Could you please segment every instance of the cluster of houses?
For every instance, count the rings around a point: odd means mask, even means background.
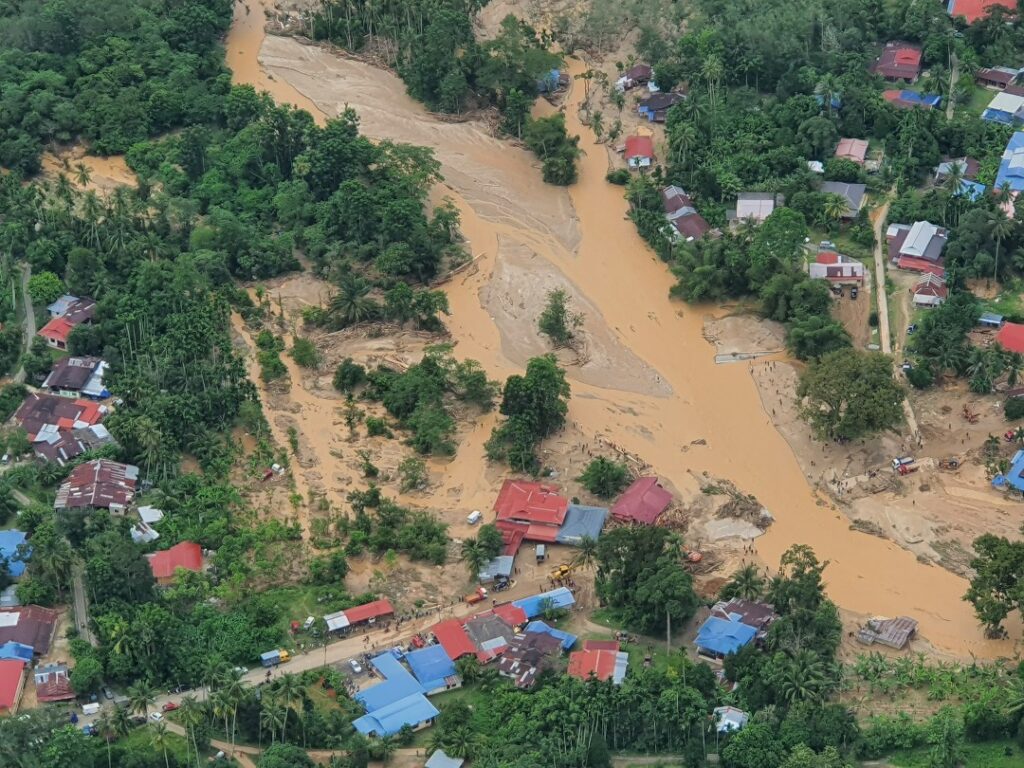
[[[58,611],[36,605],[0,607],[0,715],[10,715],[16,712],[30,672],[34,682],[37,702],[50,702],[71,700],[76,696],[71,688],[67,665],[60,663],[36,663],[50,652],[59,615]]]

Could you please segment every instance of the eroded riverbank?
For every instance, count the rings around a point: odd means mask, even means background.
[[[912,615],[920,621],[920,631],[937,649],[958,655],[988,657],[1013,654],[1011,643],[984,640],[970,607],[961,600],[967,582],[944,570],[920,563],[910,553],[885,540],[851,531],[847,520],[811,491],[790,449],[765,414],[746,364],[714,365],[714,350],[702,337],[704,315],[713,310],[688,307],[669,301],[671,274],[639,238],[627,217],[621,190],[603,181],[609,160],[575,112],[583,97],[576,87],[566,100],[569,132],[585,136],[579,183],[565,192],[544,185],[530,156],[488,136],[478,125],[438,123],[405,96],[402,84],[390,75],[285,38],[262,39],[262,9],[256,3],[249,14],[241,7],[228,41],[229,59],[237,80],[267,89],[279,100],[314,109],[320,120],[349,104],[361,114],[363,130],[371,137],[415,142],[435,149],[451,195],[462,213],[462,227],[474,255],[479,255],[478,268],[447,285],[453,315],[448,321],[458,356],[478,359],[493,377],[505,377],[522,364],[480,299],[491,283],[505,243],[523,248],[571,281],[600,315],[611,336],[664,382],[671,395],[658,396],[585,382],[570,368],[573,390],[570,418],[584,435],[605,437],[647,460],[683,494],[697,494],[695,474],[731,478],[743,492],[755,494],[777,520],[756,546],[765,562],[772,565],[789,545],[806,542],[831,563],[826,574],[831,597],[847,610],[864,615]],[[462,444],[458,460],[445,468],[444,489],[461,489],[456,509],[489,508],[495,491],[479,448],[487,429],[481,424]],[[570,71],[579,74],[585,66],[573,60]],[[706,440],[706,445],[689,449],[693,440]]]

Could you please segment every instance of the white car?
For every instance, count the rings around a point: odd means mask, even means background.
[[[163,714],[158,711],[154,711],[149,714],[149,719],[154,722],[161,722],[163,719]]]
[[[357,660],[353,659],[348,662],[351,668],[355,674],[362,674],[363,669]]]

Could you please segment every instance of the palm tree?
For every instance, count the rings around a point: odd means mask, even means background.
[[[481,668],[479,661],[475,656],[466,656],[455,662],[456,669],[465,684],[470,684],[479,679]]]
[[[734,572],[723,591],[730,596],[750,600],[756,600],[764,593],[765,583],[756,565],[750,564],[740,568]]]
[[[129,702],[129,706],[132,712],[140,713],[148,719],[149,712],[149,708],[155,701],[155,691],[146,680],[141,680],[129,687],[127,691]]]
[[[848,210],[848,204],[845,198],[840,195],[830,193],[825,196],[822,208],[822,213],[827,226],[840,223],[847,214]]]
[[[826,678],[825,667],[815,653],[801,650],[789,663],[784,671],[780,686],[780,690],[784,699],[790,704],[802,701],[820,701]]]
[[[281,729],[281,735],[282,741],[285,741],[285,732],[288,713],[292,710],[292,705],[301,701],[303,696],[302,684],[294,673],[287,673],[278,680],[276,688],[276,692],[285,706],[284,719]]]
[[[992,228],[990,234],[996,240],[995,257],[995,261],[993,273],[993,279],[998,280],[999,259],[1002,240],[1006,237],[1012,235],[1016,228],[1015,222],[1010,219],[1000,210],[993,214],[989,221]]]
[[[715,54],[710,54],[704,61],[701,68],[701,75],[706,82],[707,86],[709,100],[714,111],[717,103],[718,88],[719,83],[724,73],[724,68],[721,59]]]
[[[467,567],[470,572],[471,578],[476,579],[481,570],[485,567],[490,560],[490,558],[476,538],[470,538],[463,541],[461,547],[461,556]]]
[[[336,321],[343,326],[351,325],[370,319],[375,315],[377,306],[375,302],[368,297],[371,287],[370,283],[361,277],[346,273],[339,282],[339,292],[330,299],[330,311]]]
[[[104,710],[96,721],[95,726],[99,733],[104,739],[106,743],[108,762],[108,768],[111,768],[111,752],[110,748],[111,742],[117,735],[116,727],[113,718],[108,710]]]
[[[76,182],[80,187],[87,187],[91,180],[91,172],[87,165],[81,162],[79,162],[75,167],[76,172],[75,176]]]
[[[964,176],[964,165],[957,161],[952,161],[949,166],[949,170],[943,184],[947,196],[946,207],[948,208],[950,204],[958,205],[962,197],[962,192],[961,188]]]
[[[191,755],[191,750],[194,746],[198,764],[199,760],[199,753],[195,730],[203,720],[203,714],[195,697],[191,695],[186,695],[182,700],[180,709],[178,711],[178,718],[181,723],[186,729],[187,751]]]
[[[260,713],[260,728],[266,730],[270,730],[273,744],[276,740],[276,735],[279,729],[283,732],[285,725],[286,715],[286,711],[284,707],[274,699],[268,697],[263,703]]]
[[[167,750],[168,740],[168,733],[166,724],[162,722],[153,723],[153,732],[151,736],[151,740],[154,747],[162,750],[165,760],[165,768],[169,768],[169,759]]]
[[[128,708],[118,705],[115,709],[111,721],[113,727],[116,735],[122,736],[127,734],[131,730],[132,724],[130,720]]]
[[[1010,683],[1007,697],[1006,710],[1007,714],[1014,714],[1024,710],[1024,679],[1015,676]]]
[[[219,690],[210,697],[214,715],[223,720],[223,725],[225,738],[228,738],[229,732],[229,722],[233,712],[233,703],[223,690]]]
[[[593,538],[589,536],[582,536],[576,551],[571,560],[571,564],[577,568],[593,568],[597,562],[597,541]]]
[[[382,736],[379,740],[381,759],[384,764],[387,764],[390,760],[397,747],[393,736]]]

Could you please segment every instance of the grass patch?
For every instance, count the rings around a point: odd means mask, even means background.
[[[1017,768],[1024,763],[1024,752],[1009,740],[982,744],[966,744],[965,749],[965,758],[962,764],[973,768]],[[896,753],[888,759],[890,763],[901,768],[930,768],[930,747]]]
[[[125,736],[118,740],[117,744],[125,749],[129,754],[142,753],[156,749],[153,745],[154,729],[147,725],[134,728]],[[177,764],[185,766],[188,762],[188,748],[184,737],[170,732],[166,734],[168,755],[173,757],[172,763],[176,760]],[[156,751],[162,755],[162,751]]]
[[[978,86],[974,86],[970,98],[967,102],[957,106],[957,112],[966,113],[976,116],[980,116],[982,112],[986,109],[997,92]]]
[[[1024,317],[1024,304],[1020,290],[1023,286],[1014,281],[1013,285],[1007,286],[999,295],[992,299],[982,300],[981,305],[981,310],[1003,315],[1008,318],[1019,318]]]
[[[342,587],[326,586],[299,585],[273,589],[264,592],[262,598],[271,602],[280,614],[279,627],[282,637],[288,639],[288,643],[309,643],[313,638],[302,630],[295,637],[290,634],[290,621],[304,622],[308,616],[318,617],[353,605],[351,597]]]
[[[453,703],[460,702],[467,704],[474,711],[481,707],[490,696],[487,692],[482,691],[478,682],[460,688],[440,693],[430,697],[431,703],[440,710]],[[430,738],[432,728],[418,731],[414,734],[411,746],[415,748],[421,748],[425,747]]]

